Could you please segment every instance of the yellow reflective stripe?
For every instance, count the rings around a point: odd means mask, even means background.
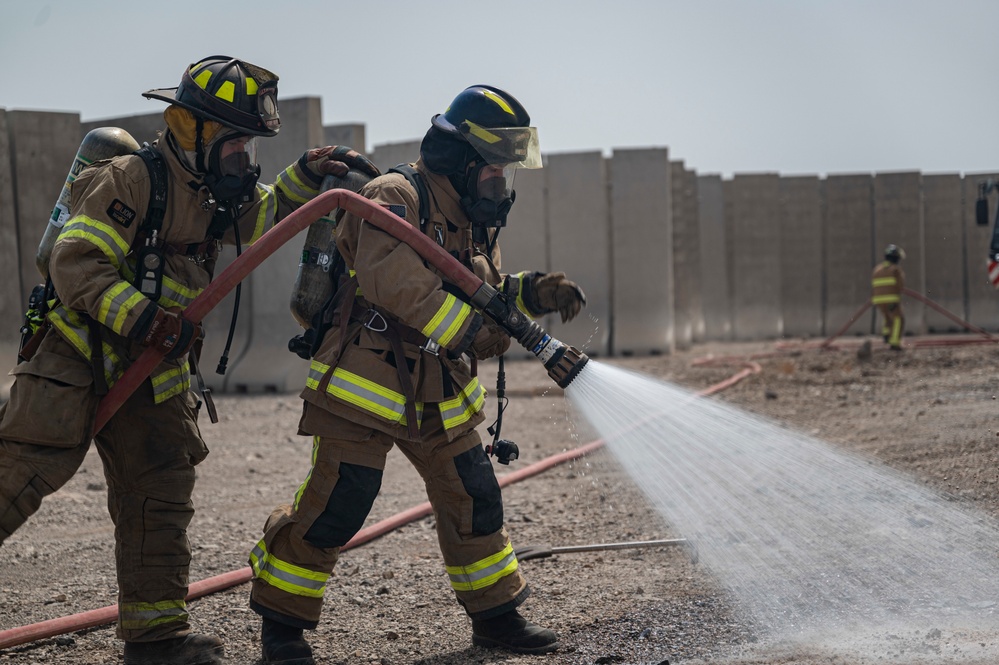
[[[451,429],[466,422],[476,413],[482,410],[484,404],[485,392],[477,378],[473,377],[471,381],[453,398],[439,403],[439,407],[445,429]]]
[[[293,506],[297,511],[300,500],[312,476],[315,467],[320,439],[320,436],[313,436],[313,446],[311,458],[311,464],[310,469],[305,479],[301,484],[296,492]]]
[[[448,292],[442,305],[432,318],[423,328],[421,332],[442,346],[446,345],[451,342],[472,311],[471,307]]]
[[[880,277],[872,279],[872,286],[874,287],[893,286],[897,284],[897,278],[892,276],[887,277]]]
[[[159,404],[176,395],[184,392],[189,389],[190,385],[189,363],[186,359],[180,367],[172,368],[163,372],[158,374],[154,374],[151,378],[154,394],[154,403]]]
[[[325,591],[329,575],[311,570],[282,561],[267,551],[265,543],[261,539],[250,553],[250,561],[255,577],[277,588],[294,595],[315,598],[321,598]]]
[[[274,192],[274,188],[269,185],[258,184],[258,189],[262,190],[260,193],[260,204],[256,220],[255,227],[250,239],[245,243],[250,246],[259,239],[265,231],[276,223],[277,207],[277,198]]]
[[[484,141],[487,143],[495,143],[501,141],[500,137],[484,128],[466,119],[465,122],[469,127],[471,134]]]
[[[120,268],[130,249],[129,244],[109,225],[84,215],[77,215],[70,219],[66,224],[59,238],[79,238],[91,243],[99,249],[107,256],[116,269]]]
[[[129,629],[139,629],[151,627],[167,623],[187,620],[186,602],[182,599],[163,601],[152,603],[123,603],[119,604],[121,628]]]
[[[216,92],[215,96],[231,103],[234,101],[235,93],[235,86],[233,82],[225,80]]]
[[[517,570],[519,565],[511,544],[507,543],[506,547],[499,552],[467,566],[446,566],[452,588],[458,591],[471,591],[481,589],[492,585],[501,579]]]
[[[209,69],[204,69],[198,76],[193,79],[200,88],[207,90],[207,86],[210,79],[211,79],[212,73]],[[192,69],[193,70],[199,65],[195,65]]]
[[[896,316],[893,321],[891,332],[889,339],[889,344],[895,346],[900,346],[902,321],[901,318]]]
[[[89,363],[91,359],[90,334],[89,327],[83,320],[80,314],[67,308],[62,304],[48,312],[47,318],[60,333],[65,340]],[[105,374],[105,380],[110,388],[123,373],[122,364],[119,357],[108,342],[103,342],[101,350],[102,354],[102,363]]]
[[[405,396],[365,378],[341,368],[335,368],[327,389],[330,394],[344,401],[371,412],[393,422],[398,422],[404,417],[405,407]]]
[[[294,169],[294,164],[285,169],[285,171],[278,175],[276,185],[287,197],[296,202],[304,204],[313,198],[318,193],[318,189],[304,183],[298,176]]]
[[[515,116],[514,112],[507,102],[502,97],[491,91],[484,89],[481,92],[488,98],[498,105],[507,113]]]
[[[135,307],[139,303],[147,300],[139,291],[126,281],[120,281],[106,291],[99,310],[97,320],[117,333],[122,335],[122,327],[127,316]]]
[[[887,294],[885,295],[878,295],[872,297],[872,304],[876,305],[883,304],[898,303],[901,299],[898,294]]]
[[[525,287],[525,281],[529,271],[524,271],[516,274],[518,288],[515,302],[517,309],[532,318],[534,318],[533,313],[529,311],[523,299],[523,295]]]
[[[318,390],[319,384],[322,378],[329,370],[330,366],[313,359],[310,366],[306,382],[306,387],[314,390]]]
[[[196,298],[203,292],[204,288],[191,288],[165,275],[162,280],[162,291],[159,302],[167,306],[175,306],[184,309]]]

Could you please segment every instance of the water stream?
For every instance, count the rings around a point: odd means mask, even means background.
[[[863,653],[870,662],[999,662],[999,524],[900,472],[712,398],[702,398],[673,384],[591,360],[565,392],[573,413],[589,423],[667,522],[696,546],[701,563],[711,571],[765,642],[819,645],[823,654]],[[934,648],[932,638],[947,634],[962,645],[955,649]]]

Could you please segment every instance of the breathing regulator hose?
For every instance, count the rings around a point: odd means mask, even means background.
[[[589,359],[586,355],[550,336],[542,327],[525,315],[511,303],[507,295],[486,284],[440,246],[398,216],[358,194],[345,189],[333,189],[323,193],[299,208],[263,235],[226,268],[185,310],[181,316],[197,324],[238,284],[267,257],[300,232],[335,208],[341,208],[363,219],[408,245],[465,293],[472,303],[542,361],[550,377],[562,388],[568,386]],[[161,361],[163,354],[152,348],[147,348],[114,385],[100,403],[95,421],[94,433],[99,432],[118,409]]]

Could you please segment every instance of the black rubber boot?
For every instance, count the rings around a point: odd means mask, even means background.
[[[472,621],[472,641],[474,645],[486,648],[500,648],[514,653],[537,654],[549,653],[556,650],[558,638],[554,632],[532,623],[523,617],[515,610],[489,619]]]
[[[224,652],[223,642],[216,635],[191,634],[181,637],[149,642],[125,642],[124,651],[124,665],[221,665]]]
[[[311,647],[303,636],[303,629],[286,625],[263,617],[261,636],[263,663],[267,665],[315,665]]]

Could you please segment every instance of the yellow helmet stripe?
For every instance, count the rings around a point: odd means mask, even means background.
[[[487,90],[483,90],[483,94],[502,108],[507,113],[515,116],[514,112],[507,102],[503,98],[491,91]]]
[[[469,130],[472,135],[487,143],[491,144],[501,141],[500,137],[484,128],[470,121],[466,120],[465,123],[469,126]]]
[[[220,86],[218,91],[216,91],[215,96],[225,100],[231,103],[234,101],[235,93],[235,86],[233,82],[229,81],[226,81]]]

